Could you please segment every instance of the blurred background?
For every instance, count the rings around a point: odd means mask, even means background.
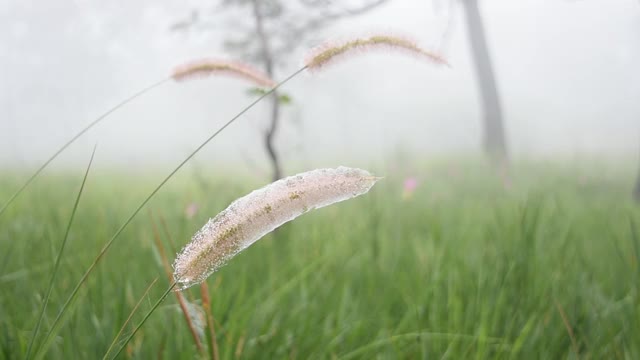
[[[0,168],[35,168],[84,126],[127,96],[169,75],[175,66],[195,58],[212,57],[245,61],[281,80],[300,67],[309,50],[325,41],[379,33],[407,35],[423,47],[443,54],[452,67],[441,67],[388,51],[354,55],[315,75],[303,74],[281,89],[291,101],[279,103],[278,127],[271,141],[284,175],[301,168],[378,163],[398,153],[425,158],[444,155],[501,157],[504,152],[508,158],[623,159],[635,162],[640,144],[640,71],[636,68],[640,57],[640,4],[634,0],[595,1],[523,0],[517,2],[433,0],[323,0],[255,1],[248,0],[190,1],[54,1],[3,0],[0,4]],[[253,99],[248,84],[233,78],[218,77],[184,83],[167,83],[122,108],[80,140],[52,164],[56,167],[83,166],[94,144],[99,142],[96,166],[170,168]],[[272,166],[264,141],[272,123],[267,99],[215,139],[196,159],[207,166],[227,165],[272,176]]]
[[[152,0],[72,1],[0,0],[0,358],[108,358],[112,344],[121,345],[126,358],[211,359],[267,358],[406,359],[429,358],[640,359],[640,205],[640,153],[640,2],[636,0],[340,0]],[[366,196],[309,214],[277,230],[236,257],[200,287],[185,291],[185,300],[170,295],[130,342],[126,339],[172,280],[172,256],[214,215],[238,198],[272,179],[312,169],[342,165],[363,168],[385,178]],[[187,82],[167,81],[117,110],[62,152],[36,181],[30,176],[76,134],[119,103],[152,84],[170,77],[175,67],[202,57],[243,61],[281,81],[298,69],[315,46],[375,33],[404,36],[448,60],[448,67],[391,50],[354,53],[316,73],[302,73],[247,112],[198,153],[171,181],[160,182],[200,144],[262,93],[238,77],[214,76]],[[89,174],[87,163],[95,143],[98,150]],[[147,297],[143,291],[159,279]]]

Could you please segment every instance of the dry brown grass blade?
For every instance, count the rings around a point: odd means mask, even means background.
[[[178,249],[171,235],[170,234],[166,220],[162,212],[159,212],[158,215],[160,222],[161,225],[169,243],[170,248],[169,250],[173,253],[177,253]]]
[[[166,335],[163,335],[163,341],[161,341],[160,346],[158,350],[157,357],[158,360],[160,360],[164,359],[164,352],[166,340]]]
[[[214,321],[211,309],[211,304],[208,287],[205,280],[205,282],[201,283],[201,291],[202,301],[203,307],[205,311],[207,319],[207,323],[210,331],[211,353],[211,360],[219,360],[219,354],[214,323]]]
[[[570,324],[567,316],[563,308],[560,303],[556,300],[554,300],[557,309],[561,317],[563,322],[571,341],[573,350],[575,354],[577,359],[580,359],[577,342],[572,328]]]
[[[238,341],[234,354],[235,358],[238,359],[242,356],[243,351],[245,342],[245,337],[243,334]]]
[[[160,255],[162,261],[162,265],[170,281],[173,281],[172,271],[167,259],[168,259],[163,245],[160,236],[157,226],[154,220],[153,221],[153,216],[151,210],[149,210],[149,216],[151,220],[152,224],[152,229],[154,237],[154,241]]]
[[[177,248],[169,230],[169,228],[166,219],[160,210],[158,212],[158,217],[163,231],[166,238],[168,242],[169,250],[170,253],[176,253],[178,248]],[[168,262],[168,257],[165,256],[167,251],[163,251],[164,254],[163,259],[164,266],[172,272],[172,268]],[[193,302],[193,295],[189,292],[186,293],[187,301]]]
[[[191,319],[186,302],[182,293],[180,292],[174,292],[186,321],[199,353],[204,354],[204,347],[203,347],[197,332]],[[161,240],[157,225],[150,211],[150,215],[154,237],[154,241],[157,248],[158,248],[165,271],[170,283],[174,282],[173,276],[170,264],[169,264],[164,247]]]

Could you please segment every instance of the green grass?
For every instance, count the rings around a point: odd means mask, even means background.
[[[221,358],[512,358],[577,358],[621,358],[640,359],[640,238],[634,237],[633,226],[640,234],[640,209],[628,199],[634,171],[546,164],[515,167],[512,186],[505,188],[500,178],[478,164],[457,162],[453,165],[426,164],[417,171],[421,184],[410,199],[402,198],[403,171],[380,170],[375,173],[386,176],[368,195],[305,215],[250,247],[208,280]],[[166,220],[166,233],[160,225],[163,243],[171,256],[208,220],[234,199],[262,184],[264,180],[221,174],[195,179],[187,172],[168,183],[129,225],[87,281],[45,358],[101,358],[151,281],[160,278],[121,337],[125,338],[169,285],[153,240],[153,221]],[[82,179],[82,171],[46,175],[35,182],[0,218],[0,359],[23,358],[31,338]],[[148,194],[161,177],[108,173],[90,173],[73,223],[35,347],[40,346],[63,302],[106,242]],[[119,356],[137,358],[193,359],[198,353],[174,296],[167,297]],[[25,178],[19,174],[1,174],[0,179],[0,202],[9,198]],[[187,219],[183,210],[193,200],[201,207],[195,218]],[[188,291],[192,303],[200,304],[199,287]]]

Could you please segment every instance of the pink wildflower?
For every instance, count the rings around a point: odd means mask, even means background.
[[[413,194],[419,183],[417,178],[415,177],[407,177],[404,182],[403,187],[403,197],[405,200],[410,198]]]
[[[192,202],[185,208],[185,215],[187,219],[192,219],[197,213],[199,209],[198,203]]]

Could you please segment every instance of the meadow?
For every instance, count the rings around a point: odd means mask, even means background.
[[[403,359],[433,358],[520,359],[635,359],[640,358],[640,209],[629,196],[634,173],[625,164],[554,162],[516,162],[508,179],[477,161],[452,159],[428,162],[412,161],[410,167],[376,166],[368,170],[385,177],[367,195],[307,214],[275,231],[240,254],[206,281],[215,325],[215,340],[220,358]],[[53,359],[83,359],[102,358],[140,298],[143,302],[119,338],[121,342],[171,283],[163,267],[163,250],[171,263],[175,254],[203,224],[237,198],[268,182],[264,179],[224,169],[186,170],[162,188],[121,234],[83,286],[58,331],[41,356]],[[0,218],[0,359],[24,358],[80,185],[83,171],[46,171]],[[97,170],[88,176],[35,347],[39,348],[63,302],[103,246],[157,183],[161,174]],[[199,328],[203,351],[199,351],[175,296],[170,294],[125,347],[119,358],[170,359],[213,358],[210,329],[200,308],[203,299],[198,285],[184,292],[192,307],[192,327]],[[4,171],[0,177],[0,200],[8,199],[27,175]],[[404,188],[404,180],[413,176],[418,185],[411,191]],[[142,294],[157,279],[147,296]]]

